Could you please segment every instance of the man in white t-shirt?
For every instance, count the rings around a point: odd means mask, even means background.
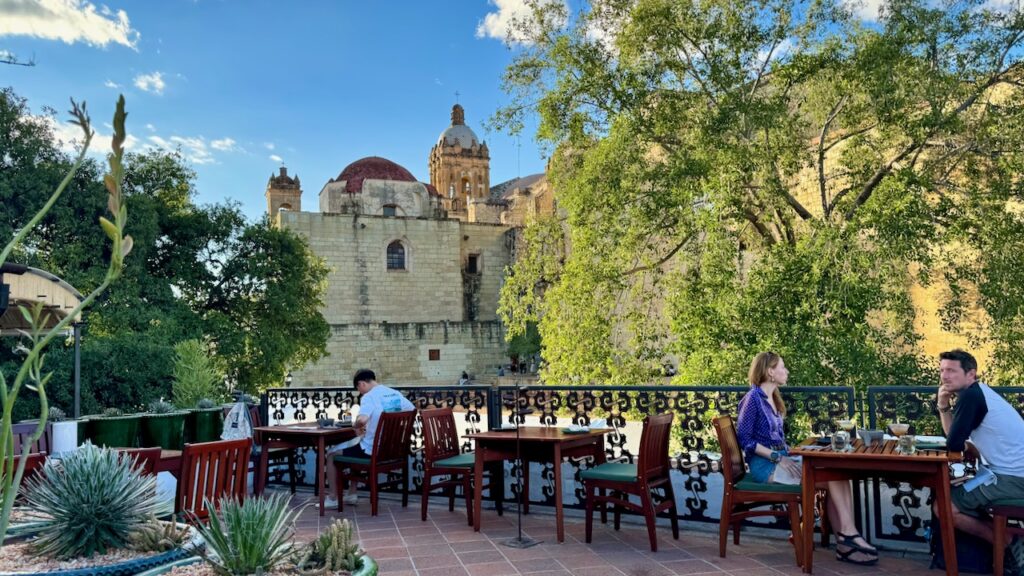
[[[363,369],[356,372],[353,381],[353,386],[361,394],[359,415],[353,424],[355,431],[361,437],[358,443],[342,449],[333,449],[328,452],[328,463],[325,508],[337,507],[337,501],[333,496],[337,478],[337,470],[333,463],[333,457],[338,454],[351,457],[370,458],[381,413],[415,410],[413,404],[399,392],[376,382],[376,376],[372,370]],[[345,504],[356,505],[358,498],[355,481],[349,485],[349,495],[345,497]]]

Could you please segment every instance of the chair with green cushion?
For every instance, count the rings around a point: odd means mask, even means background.
[[[1024,498],[1019,499],[997,500],[988,508],[988,513],[993,517],[993,548],[994,574],[1001,576],[1004,572],[1004,560],[1005,550],[1008,543],[1007,535],[1024,537]],[[1020,525],[1008,525],[1011,519],[1017,521]]]
[[[473,513],[471,483],[476,455],[472,452],[461,453],[453,412],[451,408],[421,410],[424,440],[423,457],[423,480],[421,508],[421,519],[426,522],[430,491],[446,487],[449,499],[449,511],[454,511],[455,487],[461,486],[466,500],[468,523],[473,525]],[[434,484],[432,479],[437,476],[447,476],[446,480]]]
[[[594,505],[601,503],[603,521],[606,504],[614,505],[614,526],[617,531],[620,526],[620,515],[623,508],[644,514],[652,552],[657,550],[657,539],[655,531],[656,514],[665,510],[669,511],[674,540],[679,540],[679,530],[677,510],[671,481],[668,451],[673,413],[649,416],[644,420],[638,459],[635,464],[614,462],[601,464],[595,467],[581,471],[580,475],[586,492],[586,542],[590,543],[592,539]],[[653,503],[652,490],[664,489],[664,499],[658,504]],[[640,499],[640,506],[629,500],[629,494],[637,494]],[[608,496],[606,490],[612,490]]]
[[[798,566],[801,562],[801,552],[803,544],[800,535],[800,520],[801,486],[758,483],[747,477],[743,451],[739,445],[734,422],[730,416],[719,416],[713,420],[722,455],[720,465],[724,480],[724,490],[720,523],[719,553],[722,558],[726,557],[726,545],[729,527],[733,526],[734,545],[740,545],[740,522],[747,518],[759,516],[788,516],[792,527],[794,547]],[[763,507],[782,504],[786,510]]]
[[[338,471],[338,481],[336,485],[336,496],[338,500],[338,511],[343,511],[343,488],[350,482],[359,482],[367,485],[370,491],[371,516],[376,516],[378,512],[378,496],[380,487],[400,485],[402,492],[402,506],[407,508],[409,485],[409,461],[410,447],[416,411],[409,411],[385,413],[381,414],[376,431],[370,458],[361,458],[338,455],[334,456],[333,462]],[[388,482],[378,482],[380,473],[399,472],[400,479]]]

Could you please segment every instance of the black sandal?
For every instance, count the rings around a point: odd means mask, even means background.
[[[836,560],[862,566],[870,566],[875,565],[878,561],[878,555],[873,556],[869,553],[860,548],[852,547],[845,552],[841,551],[837,544],[836,553]],[[858,553],[868,556],[868,559],[862,560],[852,558],[851,555]]]
[[[842,545],[865,554],[877,557],[879,551],[875,548],[870,546],[863,546],[856,543],[856,538],[864,538],[859,533],[855,533],[852,535],[848,535],[837,532],[835,533],[837,540],[837,554],[838,552],[838,545]],[[864,542],[868,542],[865,538]]]

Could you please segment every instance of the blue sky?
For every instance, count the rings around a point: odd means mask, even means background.
[[[237,200],[251,219],[263,215],[266,180],[283,163],[303,181],[303,209],[315,211],[320,187],[352,161],[371,155],[385,156],[408,168],[420,181],[428,181],[427,156],[432,145],[447,125],[456,90],[466,111],[466,121],[491,147],[491,185],[514,177],[542,171],[545,163],[530,133],[521,137],[518,160],[516,139],[503,133],[485,131],[483,124],[494,111],[510,99],[500,90],[501,75],[514,54],[499,40],[508,17],[522,6],[522,0],[484,0],[304,1],[284,3],[261,0],[112,0],[105,4],[76,0],[0,0],[0,57],[11,53],[22,61],[34,57],[35,67],[0,65],[0,86],[12,86],[37,113],[46,105],[57,109],[63,122],[69,97],[87,101],[97,129],[104,136],[118,92],[126,95],[133,149],[149,146],[180,147],[196,171],[199,203]],[[110,141],[103,140],[93,146],[105,150]],[[57,125],[59,134],[74,133]]]

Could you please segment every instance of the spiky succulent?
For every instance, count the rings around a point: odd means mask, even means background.
[[[153,414],[170,414],[176,410],[174,405],[161,399],[160,400],[156,400],[150,403],[149,408],[149,412]]]
[[[114,418],[123,416],[123,412],[121,409],[112,407],[106,409],[102,412],[102,416],[108,418]]]
[[[296,567],[300,574],[311,576],[332,573],[340,571],[355,571],[360,565],[363,554],[358,545],[352,542],[352,528],[348,519],[334,521],[320,536],[305,547],[301,552]]]
[[[127,547],[132,534],[148,523],[151,517],[161,512],[157,499],[155,477],[143,475],[133,467],[131,459],[119,457],[117,451],[97,447],[88,442],[59,460],[46,460],[42,473],[29,480],[26,501],[27,507],[46,517],[39,525],[38,537],[33,543],[33,550],[40,555],[60,559],[83,557]]]
[[[268,498],[250,498],[241,503],[234,499],[226,498],[220,501],[220,511],[211,511],[208,526],[196,526],[206,543],[206,549],[202,554],[205,560],[218,575],[229,576],[266,573],[291,556],[293,551],[294,522],[302,510],[290,510],[290,494],[276,494]]]
[[[148,523],[142,526],[130,536],[131,548],[135,550],[147,552],[164,552],[180,547],[187,542],[190,536],[189,527],[171,522],[159,521],[155,516],[150,518]]]
[[[198,401],[195,408],[202,409],[210,409],[214,408],[218,406],[214,401],[210,399],[205,398]]]
[[[52,422],[60,422],[66,420],[67,417],[65,412],[60,408],[55,406],[51,406],[48,410],[48,420]]]

